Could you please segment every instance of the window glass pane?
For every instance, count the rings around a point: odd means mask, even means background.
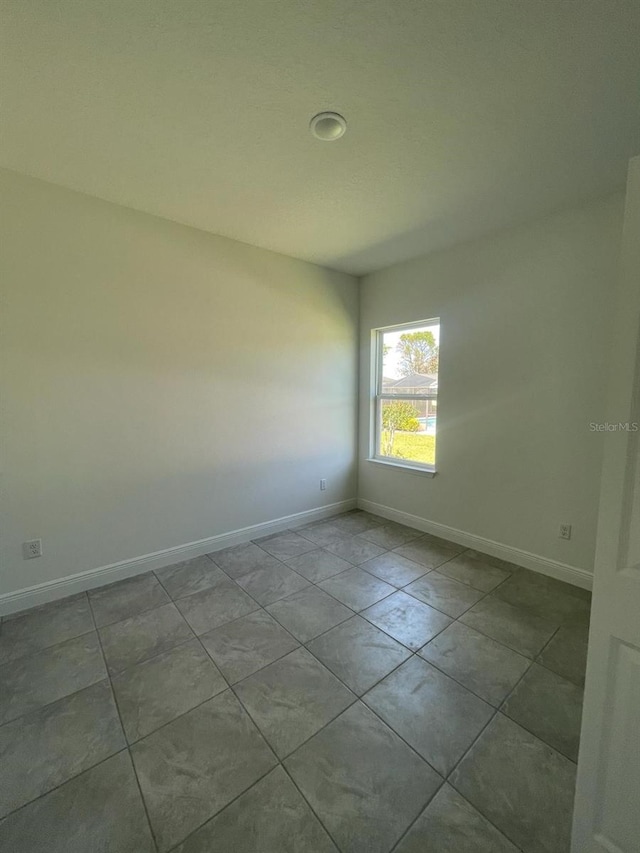
[[[381,392],[385,394],[403,395],[424,394],[437,394],[438,380],[439,328],[438,322],[423,326],[401,330],[386,330],[381,334],[382,360]]]
[[[376,452],[378,456],[431,466],[435,466],[440,321],[434,320],[410,327],[381,330],[378,337],[380,370],[378,392],[398,399],[378,399],[377,406]],[[426,394],[431,399],[419,399]]]
[[[384,399],[380,401],[378,430],[379,442],[378,453],[382,456],[391,457],[410,462],[435,465],[436,422],[437,412],[437,402],[433,400],[418,400],[402,399],[394,400]]]

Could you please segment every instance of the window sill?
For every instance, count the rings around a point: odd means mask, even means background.
[[[393,462],[381,459],[369,457],[366,461],[389,468],[402,470],[408,473],[420,475],[432,478],[436,476],[437,472],[435,468],[428,468],[416,466],[399,462]]]

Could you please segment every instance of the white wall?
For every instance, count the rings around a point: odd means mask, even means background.
[[[359,497],[404,512],[552,560],[592,572],[603,435],[589,431],[589,422],[603,421],[611,316],[617,282],[617,261],[623,214],[623,195],[619,194],[511,231],[403,263],[365,277],[361,285],[361,415]],[[370,333],[373,328],[438,316],[442,319],[436,478],[431,479],[368,462]],[[573,539],[567,542],[557,538],[560,522],[573,524]]]
[[[1,594],[355,496],[357,328],[357,283],[352,277],[191,229],[8,172],[1,172],[2,243],[3,495]],[[44,557],[23,562],[20,542],[38,537],[43,539]],[[327,478],[327,492],[319,492],[319,478]]]

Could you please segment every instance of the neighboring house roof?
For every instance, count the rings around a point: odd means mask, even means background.
[[[415,373],[397,380],[395,380],[383,377],[382,385],[385,389],[418,388],[423,388],[426,390],[433,386],[437,386],[438,379],[437,375]]]

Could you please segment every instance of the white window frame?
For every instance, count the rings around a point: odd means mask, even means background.
[[[418,400],[438,400],[438,392],[433,393],[404,395],[400,394],[386,394],[382,391],[383,369],[383,341],[385,333],[395,331],[412,331],[422,329],[426,326],[442,324],[439,317],[418,321],[377,328],[372,330],[372,380],[371,387],[372,393],[371,428],[370,432],[371,442],[369,461],[432,476],[436,473],[436,465],[382,455],[379,451],[381,440],[381,417],[382,401],[387,399],[414,402]]]

